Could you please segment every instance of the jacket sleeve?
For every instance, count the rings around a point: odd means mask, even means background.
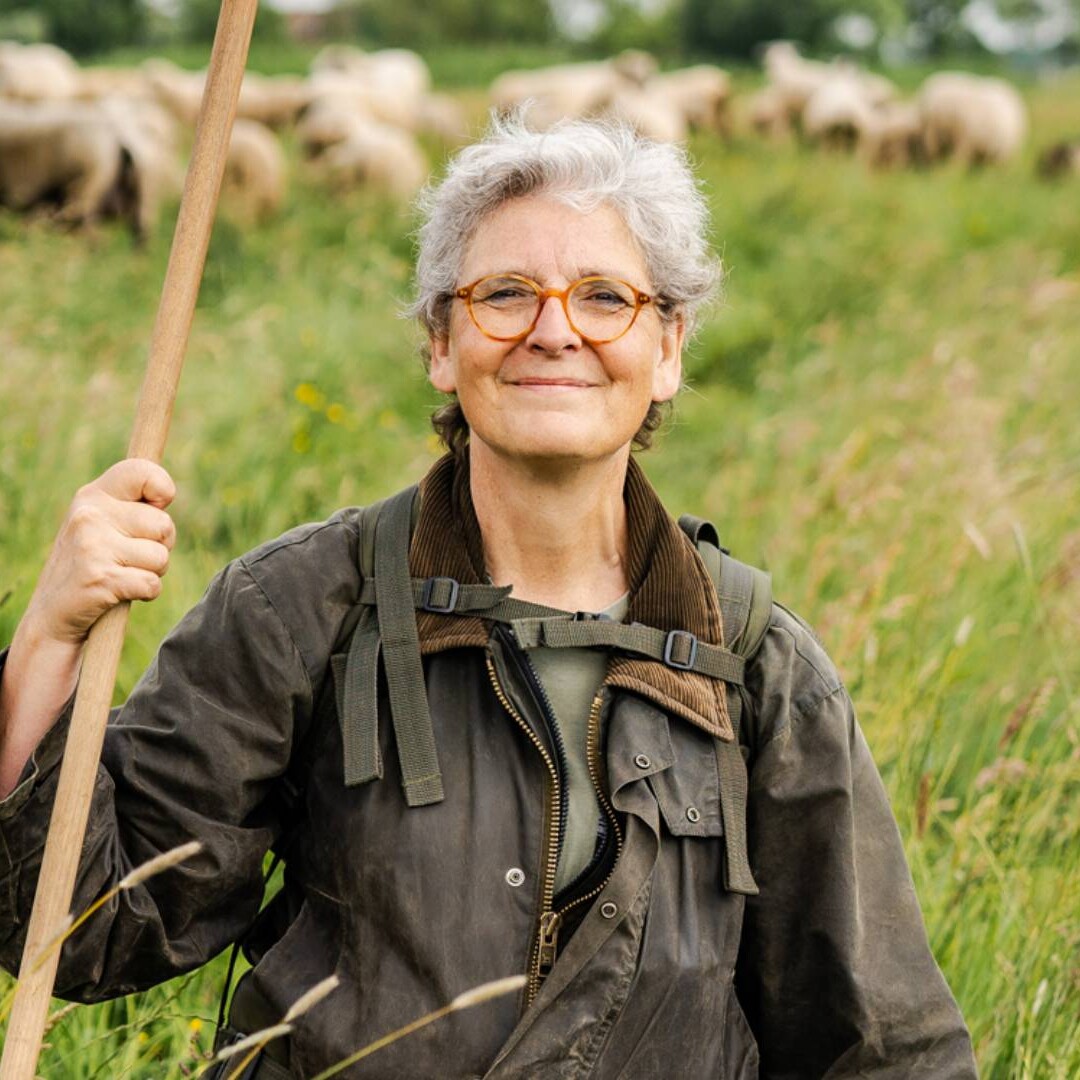
[[[262,860],[278,829],[267,795],[288,764],[295,729],[311,714],[311,681],[295,642],[248,566],[239,559],[216,576],[202,599],[170,634],[125,704],[110,714],[71,909],[76,915],[142,862],[193,838],[202,841],[203,851],[185,863],[124,892],[88,920],[63,947],[56,983],[57,995],[92,1002],[142,989],[200,965],[241,934],[257,910],[263,893]],[[35,888],[72,706],[71,701],[41,742],[15,790],[0,805],[0,962],[12,972],[18,967]]]
[[[969,1037],[959,1010],[931,953],[896,823],[849,698],[827,656],[803,625],[780,610],[766,637],[756,674],[757,744],[751,747],[748,831],[751,863],[761,894],[749,898],[737,974],[738,995],[760,1046],[762,1078],[895,1079],[971,1080],[976,1074]]]

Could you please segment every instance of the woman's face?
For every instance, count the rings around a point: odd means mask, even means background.
[[[453,300],[448,335],[431,341],[430,381],[441,392],[456,392],[472,436],[498,455],[524,459],[598,460],[629,446],[651,403],[671,399],[680,387],[683,322],[662,323],[654,303],[646,304],[627,333],[610,343],[590,345],[571,327],[558,297],[545,300],[537,324],[526,337],[508,343],[487,338],[471,321],[465,301]],[[544,288],[562,288],[586,276],[597,275],[623,280],[651,296],[653,289],[641,253],[616,210],[604,206],[587,215],[542,194],[508,201],[483,221],[466,250],[458,287],[490,274],[512,273],[531,278]]]

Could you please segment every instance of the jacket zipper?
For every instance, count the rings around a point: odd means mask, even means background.
[[[614,831],[616,846],[615,857],[608,873],[600,883],[586,893],[562,907],[556,914],[559,919],[572,908],[596,897],[606,886],[613,874],[622,852],[623,838],[617,817],[602,787],[599,770],[599,716],[603,701],[603,688],[594,699],[590,709],[587,731],[587,762],[589,773],[600,803]]]
[[[499,682],[494,666],[490,648],[485,651],[485,660],[493,690],[503,707],[525,733],[540,753],[548,769],[551,783],[548,789],[548,804],[546,808],[549,825],[547,829],[541,899],[541,912],[537,936],[531,951],[530,967],[526,989],[526,1009],[535,1000],[542,982],[555,960],[558,930],[561,914],[553,911],[554,883],[557,867],[559,838],[561,830],[561,808],[559,779],[555,764],[540,739],[512,704]]]

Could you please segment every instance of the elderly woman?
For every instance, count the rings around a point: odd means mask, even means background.
[[[485,981],[523,973],[522,991],[450,1017],[353,1065],[348,1077],[525,1078],[974,1077],[968,1034],[929,950],[896,828],[843,684],[809,629],[779,605],[761,609],[761,593],[713,581],[718,552],[674,523],[633,458],[680,387],[683,342],[718,275],[707,248],[705,205],[682,154],[617,128],[579,122],[535,135],[511,120],[459,154],[429,198],[420,240],[416,311],[428,333],[430,382],[453,399],[434,418],[450,450],[414,488],[374,508],[342,510],[322,524],[302,526],[230,563],[167,640],[108,730],[74,906],[80,910],[134,865],[195,836],[205,845],[198,857],[120,896],[64,946],[57,992],[85,1001],[128,993],[198,966],[241,936],[255,966],[235,992],[227,1035],[273,1023],[302,992],[334,971],[342,985],[261,1055],[252,1076],[310,1077],[387,1031]],[[0,684],[0,931],[5,964],[17,964],[87,627],[114,602],[156,597],[173,542],[170,477],[150,462],[124,460],[78,493],[9,651]],[[285,886],[260,916],[264,857],[271,847],[285,857]]]

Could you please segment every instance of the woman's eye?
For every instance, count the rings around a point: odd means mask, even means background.
[[[622,296],[617,293],[606,290],[597,290],[587,294],[583,299],[588,303],[593,303],[604,306],[625,306],[627,302]]]

